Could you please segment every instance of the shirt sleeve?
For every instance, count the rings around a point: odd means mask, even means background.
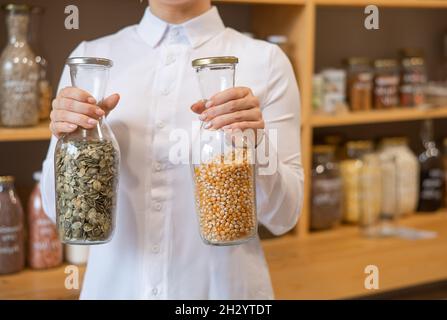
[[[258,215],[259,221],[275,235],[281,235],[292,229],[296,224],[301,211],[303,201],[304,175],[301,162],[300,131],[300,97],[296,79],[291,64],[279,47],[274,46],[270,60],[270,72],[268,80],[268,91],[261,106],[266,125],[264,139],[257,148],[258,163],[257,184]],[[267,166],[263,165],[262,157],[269,160]]]
[[[44,210],[50,219],[54,222],[56,221],[55,198],[55,190],[54,167],[54,153],[57,142],[57,137],[52,136],[48,152],[46,157],[43,163],[41,180],[40,185],[42,197],[43,206]],[[65,65],[58,88],[58,92],[62,89],[66,87],[71,86],[71,82],[70,77],[69,68]],[[70,55],[70,57],[83,56],[85,51],[85,42],[82,42]]]

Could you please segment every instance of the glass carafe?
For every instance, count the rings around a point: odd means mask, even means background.
[[[233,245],[245,242],[257,235],[256,201],[255,194],[255,169],[253,153],[253,140],[250,139],[250,135],[238,135],[233,132],[221,130],[208,130],[203,122],[200,131],[193,145],[193,173],[195,186],[196,206],[199,222],[201,237],[206,244],[215,245]],[[235,80],[235,67],[239,60],[235,57],[213,57],[194,60],[193,65],[197,74],[203,98],[208,99],[217,93],[233,87]]]
[[[21,271],[24,267],[25,263],[24,234],[24,216],[22,207],[19,199],[16,193],[14,185],[14,178],[10,176],[0,176],[0,274],[7,274]]]
[[[59,233],[62,242],[72,244],[100,244],[110,241],[114,230],[117,200],[117,190],[118,186],[120,153],[118,144],[111,129],[104,118],[100,118],[95,129],[85,129],[80,127],[75,131],[60,138],[55,149],[55,166],[56,210]],[[90,93],[100,105],[104,97],[110,69],[112,61],[100,58],[72,58],[67,60],[73,86],[84,90]]]
[[[39,121],[39,99],[38,90],[39,68],[35,61],[35,56],[30,47],[27,41],[29,20],[29,7],[25,5],[16,5],[10,4],[3,7],[7,13],[6,18],[6,22],[8,30],[8,43],[0,58],[0,120],[3,126],[16,127],[37,125]]]

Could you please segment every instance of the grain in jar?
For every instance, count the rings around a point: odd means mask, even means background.
[[[399,85],[400,79],[397,60],[392,59],[380,59],[374,61],[375,74],[374,81],[374,109],[387,109],[398,106],[399,102]]]
[[[370,65],[369,59],[365,58],[351,58],[346,61],[347,69],[347,98],[351,111],[363,111],[371,109],[373,88],[373,71]]]

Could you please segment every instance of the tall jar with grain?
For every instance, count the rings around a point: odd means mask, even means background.
[[[373,105],[375,109],[389,109],[395,107],[399,105],[399,88],[400,78],[398,64],[397,60],[391,59],[380,59],[374,61],[375,74],[374,81],[374,92]]]
[[[342,183],[338,164],[335,159],[335,147],[330,145],[317,145],[313,147],[312,191],[311,224],[311,229],[318,230],[330,229],[337,225],[342,220],[342,200],[343,196],[342,191]]]
[[[5,274],[19,272],[24,268],[25,264],[24,231],[24,215],[22,206],[15,190],[14,182],[14,178],[10,176],[0,176],[0,274]]]
[[[8,32],[8,43],[0,57],[0,121],[3,126],[14,127],[30,126],[37,125],[39,121],[39,92],[38,88],[39,78],[39,67],[35,60],[35,56],[28,43],[28,28],[30,16],[30,8],[26,5],[9,4],[2,7],[6,12],[6,20]]]
[[[241,244],[257,236],[257,222],[255,188],[254,139],[254,132],[237,136],[232,132],[225,130],[208,130],[203,122],[200,131],[194,141],[195,150],[200,151],[193,155],[193,178],[195,187],[196,207],[199,223],[200,236],[206,244],[219,246]],[[234,87],[236,66],[239,58],[228,56],[196,59],[192,63],[197,75],[203,98],[208,99],[218,92]]]
[[[351,58],[346,61],[347,69],[347,98],[351,111],[363,111],[370,110],[372,105],[373,81],[373,70],[370,64],[370,60],[366,58]]]
[[[402,106],[410,107],[423,105],[425,102],[424,86],[426,85],[427,81],[427,77],[425,63],[424,58],[420,57],[404,57],[401,62],[402,69],[401,76],[401,85],[400,89],[401,103]]]

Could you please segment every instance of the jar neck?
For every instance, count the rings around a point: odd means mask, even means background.
[[[27,41],[29,21],[29,15],[25,14],[17,14],[11,13],[7,16],[6,20],[8,31],[8,36],[10,44],[20,43],[18,44],[24,45]]]

